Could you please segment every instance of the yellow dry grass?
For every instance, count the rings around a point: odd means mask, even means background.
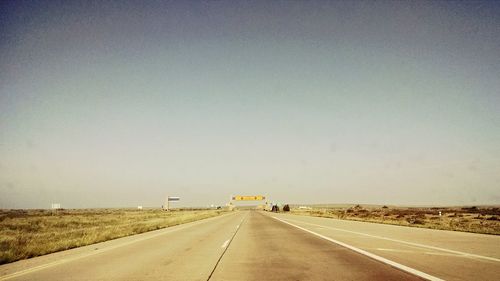
[[[0,265],[18,260],[91,244],[122,237],[216,216],[226,212],[221,210],[176,210],[167,212],[162,210],[101,209],[88,209],[84,210],[60,210],[56,211],[44,210],[0,210]]]
[[[299,209],[295,208],[290,211],[293,214],[305,215],[340,219],[389,224],[396,225],[416,227],[436,229],[468,232],[500,235],[500,208],[496,207],[458,207],[448,208],[444,207],[420,208],[390,207],[365,207],[358,205],[353,207],[321,208],[315,208],[308,210]]]

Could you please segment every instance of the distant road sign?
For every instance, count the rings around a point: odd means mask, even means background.
[[[257,196],[234,196],[233,195],[232,200],[237,201],[258,201],[265,200],[265,196],[259,195],[255,195]]]
[[[169,195],[168,200],[169,201],[180,201],[180,197],[170,197]]]

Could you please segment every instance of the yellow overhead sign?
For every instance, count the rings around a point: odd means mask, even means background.
[[[256,201],[265,200],[265,196],[259,195],[255,195],[257,196],[236,196],[232,197],[232,200],[239,201]]]

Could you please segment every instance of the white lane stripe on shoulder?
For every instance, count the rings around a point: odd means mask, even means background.
[[[283,220],[276,217],[271,217],[277,220],[309,233],[331,242],[339,245],[361,254],[369,257],[373,259],[389,265],[393,267],[409,273],[428,280],[433,281],[445,281],[439,278],[417,270],[409,267],[387,259],[368,252],[358,248],[352,246],[317,233]]]
[[[390,241],[422,248],[432,249],[459,255],[460,256],[490,260],[491,261],[500,262],[500,259],[492,257],[485,256],[464,252],[433,246],[411,242],[374,235],[338,228],[320,225],[301,221],[292,219],[287,219],[287,220],[314,226],[320,226],[325,228],[354,234],[361,235],[374,238]]]

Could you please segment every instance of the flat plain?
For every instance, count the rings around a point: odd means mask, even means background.
[[[229,212],[223,215],[68,250],[0,265],[0,280],[112,280],[121,281],[144,280],[314,280],[458,280],[497,280],[500,273],[500,236],[399,226],[384,224],[248,210]]]
[[[498,206],[440,207],[406,207],[392,206],[362,205],[316,205],[311,207],[301,208],[295,207],[290,210],[292,214],[349,220],[415,227],[466,232],[500,235],[500,209]]]
[[[160,209],[146,209],[142,210],[126,209],[73,209],[69,210],[0,210],[0,264],[6,263],[78,247],[145,232],[194,221],[216,216],[226,212],[221,210],[196,209],[164,211]]]

